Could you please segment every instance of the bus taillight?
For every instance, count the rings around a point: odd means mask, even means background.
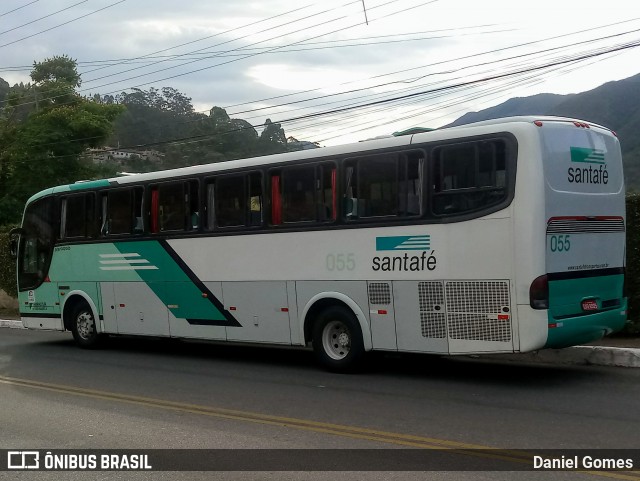
[[[530,306],[534,309],[548,309],[549,305],[549,299],[548,280],[547,275],[543,275],[538,277],[531,283],[530,290]]]

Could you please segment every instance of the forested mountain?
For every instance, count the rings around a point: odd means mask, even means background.
[[[625,170],[627,189],[632,190],[640,190],[640,74],[625,79],[606,83],[592,90],[583,93],[567,95],[541,94],[528,97],[511,99],[499,105],[477,112],[467,113],[448,126],[460,125],[483,120],[518,115],[551,115],[577,118],[603,125],[615,131],[620,139]]]
[[[240,119],[231,119],[224,109],[214,106],[208,114],[195,112],[190,98],[170,87],[159,89],[151,88],[147,91],[135,89],[130,93],[122,93],[116,96],[95,96],[94,101],[106,104],[117,104],[126,107],[125,112],[114,122],[113,131],[107,142],[108,146],[136,150],[153,150],[163,153],[162,168],[173,168],[287,151],[287,141],[284,131],[279,125],[266,120],[261,135],[247,121]],[[148,169],[158,169],[158,165],[148,165]]]

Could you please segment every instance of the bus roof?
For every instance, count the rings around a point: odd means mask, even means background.
[[[518,123],[532,123],[537,121],[542,122],[577,123],[587,124],[591,127],[603,129],[612,132],[611,129],[595,123],[573,118],[543,115],[536,116],[516,116],[492,119],[451,127],[446,130],[482,126],[486,126],[499,124]]]

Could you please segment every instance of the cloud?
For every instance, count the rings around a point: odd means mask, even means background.
[[[1,77],[10,82],[28,81],[29,66],[50,56],[66,54],[78,60],[85,93],[116,93],[135,86],[142,88],[172,86],[191,98],[197,110],[247,104],[229,109],[236,112],[272,105],[274,109],[245,114],[257,118],[285,116],[374,102],[440,87],[547,62],[638,38],[634,33],[597,41],[595,39],[638,29],[640,24],[629,12],[629,2],[613,0],[607,4],[586,0],[576,6],[545,0],[529,4],[489,0],[480,3],[469,0],[364,0],[369,25],[365,24],[362,0],[294,3],[275,0],[256,2],[205,2],[194,0],[160,0],[152,2],[101,0],[82,3],[59,14],[52,13],[74,4],[66,0],[47,0],[2,16],[4,33],[0,33]],[[346,126],[337,142],[378,135],[416,125],[440,126],[469,110],[477,110],[510,98],[545,91],[564,93],[584,91],[605,82],[637,74],[632,50],[536,74],[531,78],[522,76],[440,94],[432,93],[397,102],[291,125],[291,135],[312,140],[323,138],[340,123]],[[0,14],[24,5],[23,0],[4,0]],[[307,101],[286,107],[282,103]],[[593,29],[618,22],[613,27]],[[339,97],[335,93],[354,91]],[[333,97],[314,99],[322,94]]]

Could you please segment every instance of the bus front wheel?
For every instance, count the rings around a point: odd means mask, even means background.
[[[359,365],[364,354],[364,345],[360,325],[351,311],[346,308],[338,306],[332,306],[322,311],[314,325],[312,342],[314,353],[318,361],[328,370],[336,372],[347,372],[356,369]]]
[[[98,346],[100,340],[100,336],[97,331],[94,314],[88,304],[84,303],[80,303],[72,312],[71,324],[72,332],[74,339],[79,346],[85,348],[93,348]]]

